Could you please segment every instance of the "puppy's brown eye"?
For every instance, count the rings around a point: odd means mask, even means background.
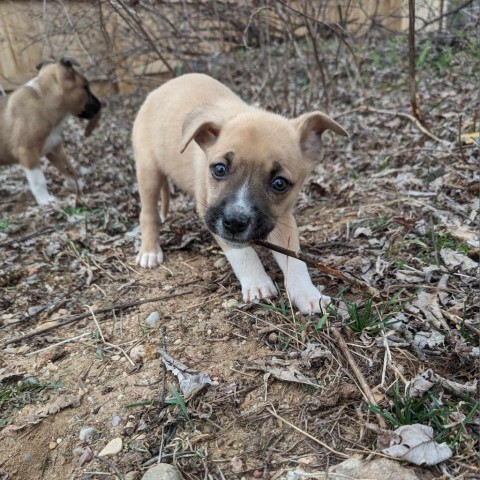
[[[271,186],[274,191],[278,193],[283,193],[289,188],[290,184],[290,182],[284,178],[279,176],[280,177],[276,177],[271,183]]]
[[[217,163],[212,166],[211,169],[212,174],[215,179],[224,179],[227,175],[227,168],[225,164],[221,163]]]

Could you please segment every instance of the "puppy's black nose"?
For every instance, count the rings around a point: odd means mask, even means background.
[[[225,215],[222,220],[223,226],[226,231],[231,234],[237,234],[242,232],[246,230],[250,222],[250,217],[246,215],[236,213],[232,215]]]

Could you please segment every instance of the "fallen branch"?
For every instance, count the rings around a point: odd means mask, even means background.
[[[416,118],[412,115],[406,113],[387,110],[379,109],[372,108],[368,106],[364,106],[356,110],[362,113],[374,113],[382,115],[388,115],[406,119],[413,123],[422,133],[431,139],[437,142],[447,146],[451,146],[451,143],[436,136],[423,126],[421,122]]]
[[[378,406],[373,394],[362,373],[356,363],[348,347],[339,331],[333,326],[330,330],[335,338],[337,344],[342,352],[353,372],[357,380],[361,390],[365,397],[371,405]],[[380,414],[376,414],[378,424],[381,429],[386,429],[386,424],[384,418]]]
[[[106,313],[112,311],[120,311],[135,307],[143,304],[167,300],[176,297],[187,295],[193,293],[193,289],[182,292],[166,295],[133,302],[128,302],[101,308],[93,311],[94,314]],[[73,317],[64,319],[56,324],[43,329],[38,330],[22,336],[11,339],[3,343],[2,347],[27,339],[64,326],[79,321],[92,315],[91,309],[90,311]]]
[[[257,240],[252,243],[263,247],[297,259],[303,261],[308,265],[343,281],[351,284],[366,291],[374,297],[379,298],[381,297],[380,293],[376,288],[346,272],[342,272],[334,268],[319,262],[317,257],[312,255],[294,251],[270,243],[262,240]]]
[[[276,413],[273,409],[267,408],[267,411],[273,416],[279,420],[297,431],[316,443],[333,453],[343,458],[349,458],[349,455],[345,454],[334,449],[311,435],[307,432],[301,429],[288,421]]]

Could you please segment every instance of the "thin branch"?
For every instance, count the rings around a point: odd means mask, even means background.
[[[358,382],[362,392],[369,403],[375,406],[378,406],[369,386],[351,354],[349,349],[342,336],[338,330],[334,326],[330,330],[335,338],[337,344],[342,352],[353,372]],[[377,421],[380,428],[386,429],[386,425],[385,420],[380,414],[376,414]]]
[[[416,84],[416,66],[415,43],[415,0],[409,0],[409,19],[408,42],[409,76],[410,100],[413,116],[425,127],[425,118],[419,106]]]
[[[416,118],[412,115],[406,113],[380,109],[373,108],[365,106],[357,110],[361,113],[375,113],[383,115],[389,115],[398,117],[406,119],[413,123],[422,133],[431,139],[437,142],[445,145],[452,146],[451,142],[441,139],[432,133]]]
[[[252,243],[263,247],[297,259],[303,261],[308,265],[343,281],[351,284],[366,291],[374,297],[379,298],[381,297],[380,292],[375,288],[363,281],[346,272],[342,272],[334,268],[319,262],[318,258],[312,255],[294,251],[270,243],[262,240],[257,240]]]
[[[349,458],[349,455],[345,454],[334,449],[320,440],[316,438],[300,428],[289,422],[285,419],[276,413],[273,409],[267,408],[267,411],[273,416],[282,422],[305,436],[319,445],[333,453],[338,456],[345,458]]]
[[[94,314],[105,313],[112,311],[120,311],[144,304],[166,300],[176,297],[187,295],[193,293],[193,289],[186,291],[147,299],[133,302],[128,302],[121,304],[113,305],[95,310],[93,312]],[[39,330],[34,331],[28,334],[8,340],[2,344],[2,347],[30,338],[34,337],[55,329],[78,321],[91,316],[91,311],[73,317],[64,319],[65,320],[59,322],[55,325]]]

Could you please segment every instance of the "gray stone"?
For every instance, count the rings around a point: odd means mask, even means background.
[[[221,257],[214,262],[214,267],[218,269],[223,267],[227,264],[227,260],[225,257]]]
[[[96,431],[93,427],[85,427],[81,429],[79,434],[79,438],[81,441],[90,440]]]
[[[143,476],[141,480],[182,480],[182,477],[180,473],[174,466],[169,464],[162,463],[149,469]]]
[[[137,345],[131,349],[130,354],[129,352],[130,357],[133,362],[137,363],[141,361],[145,355],[145,349],[144,345]]]
[[[119,453],[123,448],[123,443],[122,438],[118,437],[110,441],[102,450],[97,456],[101,457],[113,456]]]
[[[329,469],[328,474],[324,472],[307,472],[299,469],[288,472],[286,476],[280,477],[280,480],[301,480],[305,479],[326,480],[344,480],[347,478],[353,480],[367,479],[378,480],[421,480],[425,477],[420,477],[411,469],[407,468],[401,463],[397,461],[385,458],[380,458],[370,461],[352,457],[337,465]]]
[[[125,480],[138,480],[140,479],[140,475],[138,472],[132,471],[125,474]]]
[[[156,326],[160,319],[160,316],[158,312],[156,311],[155,311],[151,313],[150,314],[145,321],[145,322],[148,326],[152,327]]]

